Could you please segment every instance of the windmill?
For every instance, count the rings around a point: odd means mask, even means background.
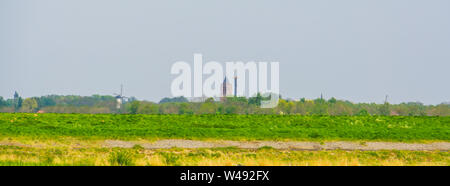
[[[119,109],[120,109],[122,104],[124,103],[125,99],[128,99],[128,97],[123,96],[123,86],[121,83],[121,87],[120,94],[115,94],[117,93],[113,94],[117,96],[115,97],[116,99],[117,104],[116,108]]]

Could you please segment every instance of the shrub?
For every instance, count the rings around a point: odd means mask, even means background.
[[[116,166],[129,166],[133,165],[133,154],[127,151],[115,151],[110,154],[109,159],[110,164]]]
[[[178,164],[179,166],[178,161],[180,158],[179,156],[173,153],[170,153],[162,152],[159,154],[165,158],[165,161],[166,165],[172,165],[177,166]]]

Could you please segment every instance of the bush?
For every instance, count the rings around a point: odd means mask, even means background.
[[[179,156],[173,153],[160,152],[160,155],[164,157],[165,159],[165,160],[166,165],[170,165],[179,166],[178,161],[180,158]]]
[[[370,115],[367,110],[363,109],[361,110],[355,115],[360,116],[369,116]]]
[[[110,164],[116,166],[129,166],[133,165],[133,154],[127,151],[115,151],[110,154],[109,159]]]

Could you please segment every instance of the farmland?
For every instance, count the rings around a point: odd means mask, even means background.
[[[18,138],[34,139],[55,139],[67,137],[79,139],[116,139],[129,140],[144,139],[148,140],[161,139],[227,140],[268,140],[287,141],[291,140],[300,141],[331,141],[335,140],[352,141],[390,141],[405,142],[438,141],[450,141],[450,117],[409,116],[311,116],[289,115],[135,115],[103,114],[52,114],[0,113],[0,138]]]
[[[447,149],[450,138],[450,117],[407,116],[311,116],[289,115],[140,115],[118,114],[46,114],[24,113],[0,113],[0,166],[29,165],[96,165],[100,166],[119,165],[154,165],[158,166],[189,165],[257,165],[413,165],[450,165],[450,154]],[[423,150],[425,146],[431,147],[440,143],[444,145],[430,150]],[[391,150],[378,149],[379,144],[387,144]],[[398,144],[413,148],[410,150],[398,150]],[[296,149],[293,144],[299,145]]]

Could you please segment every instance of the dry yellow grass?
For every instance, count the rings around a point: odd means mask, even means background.
[[[268,149],[252,150],[247,150],[232,148],[202,149],[165,149],[147,150],[138,147],[130,149],[114,148],[67,148],[69,147],[47,148],[19,147],[14,146],[0,146],[0,165],[92,165],[99,166],[122,165],[151,166],[169,166],[178,165],[185,166],[189,165],[198,166],[235,166],[239,165],[250,166],[363,166],[367,165],[372,166],[410,166],[450,166],[450,156],[449,152],[430,151],[343,151],[339,150],[327,151],[292,151]]]

